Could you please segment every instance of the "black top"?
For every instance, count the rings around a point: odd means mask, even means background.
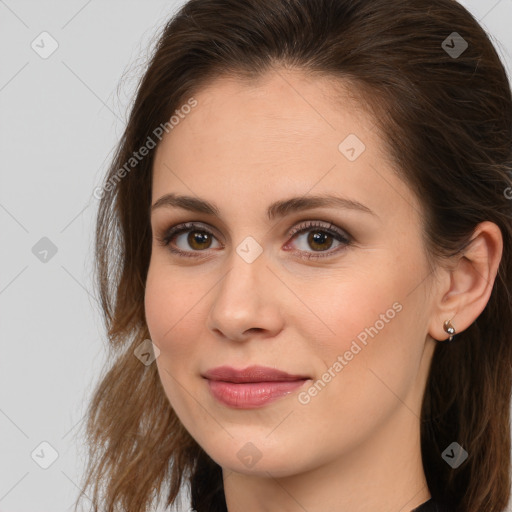
[[[450,512],[448,508],[444,505],[440,503],[435,501],[431,497],[430,499],[418,507],[412,510],[411,512]]]

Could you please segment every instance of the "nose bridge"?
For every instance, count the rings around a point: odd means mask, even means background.
[[[266,270],[266,259],[263,253],[252,261],[245,260],[238,252],[238,248],[232,254],[229,260],[229,264],[230,270],[221,281],[216,299],[216,304],[222,304],[231,308],[238,306],[239,309],[247,310],[258,306],[262,291],[260,288],[262,275]]]
[[[229,269],[219,283],[210,312],[209,325],[210,329],[216,329],[229,338],[239,338],[247,330],[256,328],[274,330],[280,323],[278,316],[279,307],[275,303],[276,297],[267,283],[271,277],[271,273],[267,267],[268,261],[264,252],[260,251],[258,255],[254,258],[256,246],[250,241],[244,240],[232,253],[228,261]]]
[[[265,252],[263,247],[253,236],[245,236],[237,245],[233,245],[228,262],[230,270],[225,279],[226,282],[221,285],[231,288],[230,293],[241,294],[243,297],[248,291],[252,290],[259,294],[259,287],[262,282],[263,275],[268,272],[267,266],[268,262],[268,250]]]

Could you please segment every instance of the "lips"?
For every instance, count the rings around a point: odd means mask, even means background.
[[[310,377],[303,375],[292,374],[269,367],[259,366],[253,366],[240,370],[227,366],[210,369],[202,375],[208,382],[209,389],[214,398],[223,404],[233,408],[240,408],[249,409],[259,407],[285,396],[302,386]]]
[[[281,382],[308,379],[308,376],[297,375],[293,375],[273,368],[261,366],[252,366],[242,370],[238,370],[228,366],[222,366],[206,371],[203,376],[209,380],[230,382],[237,383],[260,382]]]

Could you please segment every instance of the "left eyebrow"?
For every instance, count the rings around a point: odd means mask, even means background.
[[[276,201],[269,206],[267,210],[267,216],[269,220],[283,217],[293,212],[323,207],[331,207],[355,210],[370,214],[378,218],[377,214],[366,206],[359,202],[345,198],[332,195],[318,195],[314,196],[293,197],[285,200]],[[152,212],[156,209],[162,207],[175,207],[198,213],[211,214],[209,215],[219,216],[220,210],[214,203],[191,196],[180,195],[169,193],[159,198],[151,207]]]
[[[345,198],[332,195],[318,195],[312,196],[295,197],[285,200],[275,202],[270,205],[267,211],[267,215],[270,221],[278,217],[283,217],[293,212],[322,207],[330,207],[355,210],[370,214],[374,216],[378,217],[371,209],[359,202]]]

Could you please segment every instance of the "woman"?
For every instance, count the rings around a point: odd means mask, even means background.
[[[106,510],[148,511],[166,493],[165,505],[173,505],[182,485],[190,484],[191,505],[195,511],[410,511],[497,512],[506,510],[510,486],[511,311],[512,231],[510,193],[512,110],[511,92],[504,68],[485,32],[463,7],[451,0],[190,0],[167,24],[139,87],[125,133],[102,189],[97,228],[98,283],[114,360],[94,394],[87,426],[91,453],[85,488],[91,487],[94,506]]]

